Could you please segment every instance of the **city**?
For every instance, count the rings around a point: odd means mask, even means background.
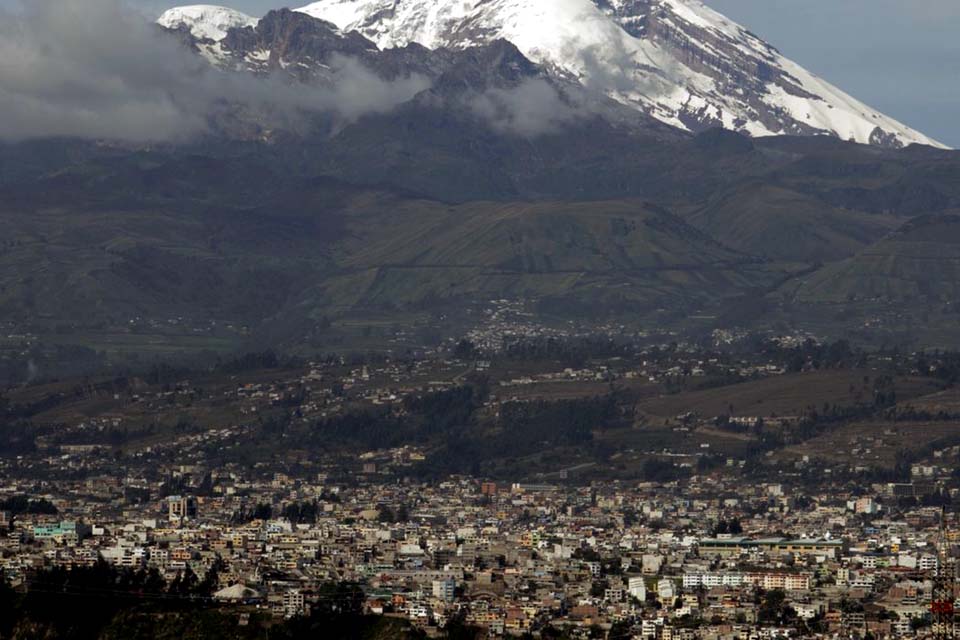
[[[154,369],[145,375],[31,385],[5,395],[5,411],[31,427],[0,462],[0,565],[7,588],[30,597],[76,589],[62,569],[93,571],[133,602],[172,602],[223,617],[226,628],[263,629],[340,611],[390,621],[396,632],[449,638],[454,628],[474,635],[594,638],[928,637],[937,621],[932,612],[935,582],[954,568],[960,440],[953,431],[956,364],[953,354],[874,354],[803,335],[762,337],[742,332],[716,332],[710,344],[663,343],[663,336],[561,336],[512,322],[490,325],[433,352],[396,359],[281,362],[272,354],[252,354],[208,371]]]
[[[955,486],[957,481],[940,467],[913,467],[914,481],[810,493],[786,484],[749,485],[709,473],[680,482],[592,483],[580,486],[516,483],[508,485],[459,476],[436,484],[382,483],[369,462],[353,483],[341,484],[326,478],[294,479],[280,473],[261,479],[189,465],[157,470],[186,485],[203,476],[207,495],[170,495],[136,504],[131,486],[155,496],[164,489],[136,478],[97,477],[45,486],[57,514],[39,514],[41,502],[6,500],[0,521],[9,532],[0,544],[4,576],[14,588],[29,583],[37,568],[92,566],[102,561],[119,569],[154,572],[169,585],[190,574],[194,581],[211,581],[202,596],[240,619],[260,612],[280,619],[307,615],[325,599],[324,585],[344,583],[361,586],[363,612],[401,618],[433,636],[454,620],[496,636],[536,632],[540,637],[730,638],[807,637],[921,637],[929,627],[933,580],[945,559],[941,549],[957,540],[952,532],[942,541],[941,508],[915,499],[931,487]],[[4,488],[15,492],[34,488],[25,482]]]

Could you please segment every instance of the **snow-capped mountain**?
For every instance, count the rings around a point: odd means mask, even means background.
[[[416,42],[430,48],[464,48],[502,38],[513,42],[527,57],[556,73],[564,74],[674,126],[693,131],[719,125],[755,136],[784,134],[805,135],[834,135],[846,140],[895,147],[915,143],[944,146],[921,133],[865,105],[791,61],[755,35],[696,0],[320,0],[297,10],[335,24],[343,31],[358,31],[384,49]]]
[[[341,35],[363,36],[384,51],[416,44],[432,49],[462,50],[504,39],[514,44],[520,52],[559,80],[582,84],[591,95],[602,95],[678,128],[698,132],[718,125],[753,136],[788,135],[827,135],[880,146],[899,147],[915,143],[944,146],[925,135],[868,107],[790,60],[760,38],[696,0],[320,0],[294,11],[323,21]],[[323,72],[318,56],[292,56],[268,47],[264,36],[277,36],[273,25],[253,39],[242,35],[245,27],[256,27],[257,19],[223,7],[196,5],[168,10],[158,22],[169,29],[188,29],[198,41],[197,49],[217,66],[260,71],[277,66],[308,75],[313,65]],[[291,25],[297,34],[312,28]],[[354,42],[351,47],[363,50],[363,43]]]
[[[220,41],[225,37],[231,28],[241,28],[255,25],[259,22],[256,18],[226,7],[210,5],[192,5],[173,8],[163,13],[157,21],[162,26],[169,29],[187,28],[193,36],[200,40]]]

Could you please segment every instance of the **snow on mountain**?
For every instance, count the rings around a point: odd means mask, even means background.
[[[896,147],[914,143],[944,145],[870,108],[793,62],[756,36],[697,0],[320,0],[296,10],[332,23],[346,31],[356,30],[384,49],[416,42],[428,47],[464,48],[502,38],[512,41],[526,56],[555,73],[570,77],[674,126],[693,131],[720,125],[752,135],[832,135],[856,142]]]
[[[220,41],[226,36],[229,29],[256,26],[258,22],[256,18],[226,7],[211,5],[193,5],[172,8],[163,13],[157,21],[161,26],[171,29],[176,29],[185,25],[195,37],[201,40],[207,40]]]

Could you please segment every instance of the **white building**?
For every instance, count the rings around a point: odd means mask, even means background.
[[[657,588],[658,597],[662,603],[663,602],[672,601],[676,596],[676,585],[672,579],[663,578],[658,581]]]
[[[443,602],[453,602],[455,598],[455,594],[456,584],[454,580],[450,579],[446,579],[442,580],[436,580],[432,581],[432,593],[434,598]]]
[[[631,577],[628,581],[628,593],[633,597],[642,602],[646,600],[646,585],[644,577]]]

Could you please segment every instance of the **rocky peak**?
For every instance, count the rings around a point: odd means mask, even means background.
[[[575,79],[663,122],[693,132],[719,126],[753,136],[783,135],[824,135],[893,148],[915,143],[939,146],[937,142],[867,106],[789,60],[767,42],[696,0],[514,0],[319,0],[298,10],[335,23],[342,29],[359,31],[383,48],[417,42],[429,47],[470,48],[502,38],[513,42],[524,56],[556,74]]]
[[[542,70],[528,59],[512,43],[498,38],[488,45],[471,48],[458,53],[450,66],[435,83],[435,90],[445,93],[464,91],[480,92],[493,88],[505,89],[515,87],[527,79],[544,76]]]
[[[343,33],[334,24],[285,9],[269,11],[256,26],[230,30],[222,42],[222,46],[233,58],[248,62],[251,66],[265,70],[293,68],[299,73],[309,75],[328,66],[333,56],[340,55],[364,59],[378,52],[376,45],[356,32]]]

